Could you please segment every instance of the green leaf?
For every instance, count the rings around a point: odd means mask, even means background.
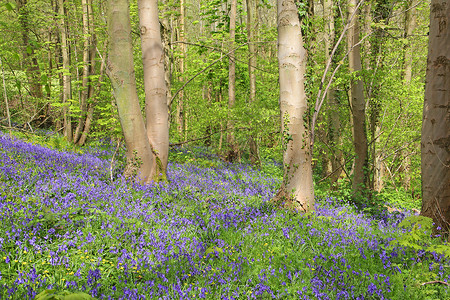
[[[215,246],[211,246],[213,247],[209,247],[205,252],[205,254],[216,253],[214,252],[223,253],[223,249]]]
[[[9,11],[11,11],[15,10],[16,6],[15,4],[11,2],[6,2],[8,3],[4,4],[5,8]]]
[[[36,294],[35,300],[44,300],[61,299],[61,297],[56,294],[55,295],[56,290],[45,290],[37,295]]]
[[[75,293],[68,295],[63,298],[65,300],[87,300],[96,299],[87,294],[82,292],[78,292],[76,293]]]

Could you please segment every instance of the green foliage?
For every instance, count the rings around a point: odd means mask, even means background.
[[[399,239],[393,241],[393,245],[396,245],[413,248],[414,250],[418,250],[422,249],[424,244],[430,236],[433,224],[433,219],[421,216],[417,216],[413,215],[404,219],[398,226],[407,230]]]
[[[37,300],[92,300],[96,299],[92,297],[88,294],[81,292],[77,292],[73,293],[69,291],[65,290],[61,291],[51,290],[45,290],[37,295],[34,299]]]
[[[429,252],[434,252],[450,258],[450,247],[447,243],[443,244],[439,238],[432,238],[433,226],[434,224],[432,219],[424,216],[413,215],[405,218],[398,226],[404,229],[404,232],[397,238],[391,242],[391,249],[396,246],[405,247],[416,251],[423,250]]]
[[[43,132],[29,133],[17,131],[14,131],[14,135],[17,137],[33,144],[37,144],[42,145],[55,150],[62,151],[68,151],[81,153],[83,151],[78,146],[70,142],[68,142],[66,138],[60,134],[54,133]]]

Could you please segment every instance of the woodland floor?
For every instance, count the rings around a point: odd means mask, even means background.
[[[100,299],[395,299],[450,299],[449,246],[441,244],[441,239],[430,236],[427,222],[408,210],[390,212],[386,210],[370,215],[358,210],[352,205],[331,197],[317,197],[315,213],[298,215],[275,208],[267,201],[276,193],[281,177],[241,164],[224,163],[201,148],[171,150],[168,172],[169,182],[145,186],[129,182],[120,175],[124,164],[123,148],[115,154],[115,144],[104,141],[81,149],[63,150],[63,142],[50,136],[25,140],[0,134],[0,299],[7,299],[44,299],[63,299],[64,295],[78,293],[78,299],[89,299],[88,295]]]

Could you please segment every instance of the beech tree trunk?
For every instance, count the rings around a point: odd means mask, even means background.
[[[129,4],[128,0],[109,0],[107,14],[109,42],[109,51],[107,67],[107,74],[111,81],[112,86],[117,105],[119,117],[124,135],[127,151],[127,167],[125,171],[125,176],[138,176],[141,183],[150,183],[153,179],[151,174],[155,174],[155,162],[145,128],[144,120],[141,112],[137,93],[133,59],[133,55],[129,9]]]
[[[0,56],[0,66],[2,74],[3,92],[5,102],[6,118],[7,116],[8,127],[10,138],[12,135],[11,116],[10,114],[9,105],[7,94],[6,86],[5,75],[2,61]]]
[[[73,142],[77,144],[84,130],[86,120],[88,113],[88,109],[93,106],[88,105],[88,101],[93,95],[93,91],[94,87],[91,83],[90,76],[94,71],[94,63],[95,51],[93,51],[94,43],[95,39],[94,38],[93,21],[91,1],[85,0],[81,0],[82,8],[83,40],[84,38],[83,47],[83,52],[82,85],[80,95],[80,115],[78,119],[78,123],[74,133]]]
[[[416,6],[418,5],[417,0],[411,0],[409,3],[407,11],[406,10],[405,21],[404,38],[408,39],[412,35],[414,30],[416,26]],[[405,45],[404,60],[404,80],[406,84],[410,84],[412,77],[412,56],[413,58],[412,51],[413,49],[410,44],[410,41],[407,41],[407,44]]]
[[[162,45],[158,13],[158,4],[157,0],[138,0],[141,39],[142,57],[144,71],[144,75],[146,126],[148,139],[157,163],[155,173],[151,175],[156,178],[165,179],[168,161],[169,141],[169,120],[167,100],[167,93],[165,80],[164,59],[164,51]]]
[[[27,6],[27,0],[16,0],[18,15],[19,13],[19,22],[21,26],[22,32],[21,31],[22,38],[23,48],[23,59],[24,63],[27,67],[26,72],[30,89],[30,95],[38,100],[43,98],[42,87],[40,82],[41,78],[41,74],[39,66],[38,61],[35,54],[35,47],[30,41],[29,35],[30,31],[29,16],[29,9]]]
[[[235,105],[236,100],[235,95],[235,68],[234,53],[232,52],[229,56],[229,64],[228,87],[228,100],[229,118],[227,124],[227,141],[229,148],[227,156],[227,161],[233,161],[237,158],[239,149],[238,151],[237,145],[235,140],[234,129],[234,124],[231,112]],[[229,27],[230,33],[230,52],[235,44],[236,15],[237,7],[237,0],[231,0],[230,17],[230,23]]]
[[[329,108],[327,111],[329,123],[329,129],[328,138],[330,145],[334,150],[331,154],[332,156],[330,160],[331,164],[331,168],[329,171],[331,172],[330,181],[335,184],[343,172],[342,165],[344,165],[344,161],[343,154],[341,150],[342,146],[342,139],[341,128],[342,126],[340,118],[339,109],[340,104],[335,91],[334,87],[330,86],[327,93],[327,101]],[[325,46],[325,57],[327,62],[330,58],[331,53],[335,40],[336,33],[335,30],[335,22],[334,17],[335,11],[332,0],[323,0],[323,15],[325,22],[325,36],[324,40]]]
[[[304,86],[305,78],[307,53],[303,46],[303,39],[301,31],[301,25],[298,14],[298,10],[294,0],[278,0],[277,4],[278,14],[278,59],[279,69],[281,126],[283,137],[284,156],[283,154],[284,172],[283,182],[277,195],[273,200],[284,203],[285,207],[303,212],[308,212],[314,209],[314,197],[312,173],[312,156],[310,150],[310,136],[303,118],[307,112],[307,100]]]
[[[416,7],[418,4],[417,0],[411,0],[409,3],[405,18],[405,23],[404,38],[408,40],[404,48],[404,70],[403,79],[406,86],[410,86],[412,78],[413,54],[413,47],[411,47],[411,39],[408,37],[411,37],[416,26]],[[407,148],[401,152],[403,158],[402,161],[404,175],[403,178],[403,186],[405,190],[409,190],[411,187],[411,163],[410,154]]]
[[[100,68],[100,76],[99,76],[97,84],[95,88],[90,89],[91,95],[89,95],[89,99],[93,99],[91,103],[89,103],[88,108],[87,114],[83,131],[79,140],[77,144],[81,146],[84,145],[87,139],[88,134],[90,130],[91,124],[92,126],[93,116],[94,110],[97,103],[96,99],[95,98],[95,94],[99,94],[102,83],[105,69],[105,62],[102,58],[102,60]],[[94,64],[92,67],[93,71],[94,69]]]
[[[64,5],[64,0],[58,0],[59,17],[60,23],[59,22],[61,37],[61,42],[62,64],[62,101],[64,105],[63,108],[64,135],[69,142],[72,141],[72,124],[70,114],[70,105],[69,101],[72,97],[71,81],[69,48],[68,39],[68,31],[65,18],[66,18],[65,10]]]
[[[366,133],[365,106],[364,92],[363,82],[361,78],[361,58],[359,40],[360,42],[359,19],[359,14],[357,11],[352,20],[348,31],[349,67],[352,77],[350,84],[349,96],[352,110],[353,136],[353,142],[356,156],[354,164],[352,188],[353,189],[355,198],[366,193],[368,186],[368,145]],[[357,0],[349,0],[348,7],[348,15],[352,16],[355,11],[357,4]]]
[[[179,31],[179,36],[181,55],[179,62],[180,75],[179,79],[182,85],[184,82],[185,60],[186,52],[186,45],[184,44],[185,40],[185,0],[180,0],[180,7],[179,26],[178,33]],[[178,98],[176,112],[176,121],[177,129],[179,136],[181,140],[185,140],[183,133],[186,120],[186,115],[185,117],[186,112],[184,106],[184,92],[182,89],[179,93]]]
[[[256,0],[246,0],[247,10],[247,37],[249,52],[248,66],[249,76],[249,102],[251,106],[256,100],[256,79],[255,68],[257,64],[256,54],[256,50],[254,37],[257,30],[256,7]],[[258,145],[253,133],[251,133],[249,138],[250,158],[251,163],[256,165],[260,164],[260,160],[258,152]]]
[[[422,215],[433,219],[436,226],[448,233],[450,229],[450,106],[450,33],[449,27],[450,15],[450,6],[447,0],[431,0],[430,24],[425,92],[422,129],[421,146],[422,202]]]

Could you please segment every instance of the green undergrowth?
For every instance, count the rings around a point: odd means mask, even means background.
[[[246,173],[249,169],[231,166],[197,148],[190,150],[173,148],[170,158],[187,178],[194,171],[200,179],[213,175],[206,194],[198,186],[182,185],[177,189],[169,189],[163,185],[156,187],[154,197],[146,196],[145,191],[133,190],[131,183],[118,189],[118,184],[106,184],[104,188],[122,196],[112,203],[106,197],[92,202],[75,189],[64,191],[60,198],[73,195],[76,206],[60,207],[55,193],[48,193],[46,199],[35,196],[15,197],[20,191],[10,191],[2,202],[2,238],[7,232],[21,235],[18,243],[9,238],[2,241],[0,259],[1,285],[16,286],[15,297],[8,297],[8,290],[1,290],[0,299],[27,299],[31,289],[37,289],[33,299],[108,299],[137,299],[140,294],[156,300],[164,295],[155,295],[160,286],[169,287],[164,296],[170,299],[181,299],[178,289],[185,292],[183,299],[217,299],[221,297],[239,299],[355,299],[359,296],[364,299],[450,299],[449,290],[445,284],[450,278],[449,262],[450,254],[449,246],[433,234],[430,219],[398,212],[388,215],[368,214],[345,201],[330,197],[325,190],[317,189],[317,211],[304,215],[281,210],[258,195],[240,196],[231,192],[224,194],[220,190],[221,185],[231,183],[243,189],[251,185],[244,181],[249,177],[256,182],[262,177],[279,173],[279,166],[271,162],[251,176]],[[131,216],[126,213],[138,206],[144,213]],[[23,164],[33,174],[39,165]],[[89,182],[81,182],[83,190],[94,188]],[[39,286],[35,278],[45,279],[45,285]],[[114,149],[104,154],[106,159],[111,159]],[[156,287],[150,295],[149,281]],[[12,186],[4,177],[0,183]],[[35,244],[41,246],[42,251],[34,251]],[[231,170],[221,175],[222,167]],[[202,170],[216,174],[202,174]],[[35,187],[28,185],[30,191]]]

